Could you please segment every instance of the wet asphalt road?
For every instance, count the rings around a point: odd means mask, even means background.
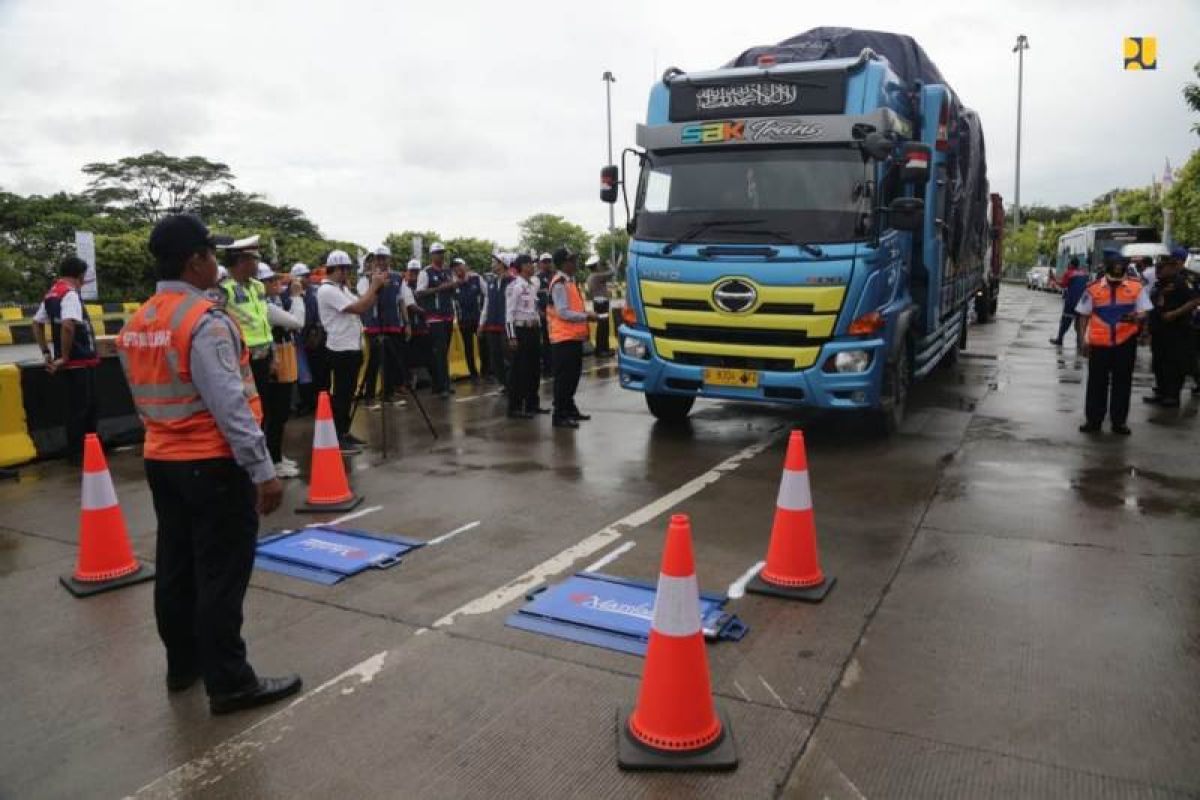
[[[638,658],[509,629],[502,623],[525,592],[626,547],[605,572],[653,580],[668,512],[691,513],[701,588],[722,592],[765,554],[787,431],[798,419],[783,411],[703,403],[683,430],[656,427],[639,396],[618,389],[612,366],[598,366],[584,379],[579,404],[596,417],[576,433],[501,417],[503,399],[461,384],[455,402],[427,400],[443,437],[433,443],[412,408],[391,415],[394,455],[384,462],[376,449],[354,459],[352,481],[367,497],[356,526],[428,540],[478,523],[409,556],[401,565],[326,587],[256,571],[247,600],[245,635],[260,674],[299,670],[307,690],[297,703],[220,718],[209,717],[202,689],[167,697],[148,584],[77,601],[56,584],[74,563],[79,475],[58,462],[24,469],[19,483],[0,484],[0,585],[3,697],[0,713],[0,797],[584,797],[1197,796],[1200,779],[1200,397],[1169,413],[1134,404],[1132,438],[1078,435],[1084,371],[1071,346],[1059,353],[1045,343],[1057,319],[1058,299],[1012,287],[1004,293],[998,322],[971,328],[968,352],[917,388],[904,432],[884,442],[839,421],[804,420],[823,564],[839,581],[823,605],[811,606],[749,595],[729,605],[751,628],[744,641],[709,646],[715,691],[732,718],[742,766],[730,774],[645,775],[616,770],[613,714],[636,696]],[[153,514],[136,451],[109,454],[117,489],[139,556],[153,559]],[[264,527],[290,528],[313,520],[290,513],[305,487],[292,480],[285,505]],[[289,426],[293,457],[308,449],[311,421]],[[380,415],[363,412],[356,432],[378,441]]]

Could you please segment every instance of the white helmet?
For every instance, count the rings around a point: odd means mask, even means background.
[[[345,251],[339,250],[332,250],[326,259],[325,267],[350,266],[354,265],[351,258]]]

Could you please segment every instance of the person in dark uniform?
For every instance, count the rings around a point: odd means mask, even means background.
[[[552,373],[551,349],[549,338],[549,328],[547,316],[547,310],[549,305],[550,285],[555,273],[552,254],[548,253],[541,253],[537,265],[537,272],[532,282],[537,292],[537,301],[541,324],[541,374],[549,377]]]
[[[460,258],[455,258],[453,262],[453,271],[458,284],[454,297],[460,332],[462,338],[465,358],[470,380],[478,381],[480,372],[476,365],[475,354],[484,294],[484,285],[482,276],[468,269],[466,262]]]
[[[601,358],[613,355],[610,343],[610,310],[609,281],[615,276],[615,271],[596,256],[591,256],[586,265],[589,270],[587,281],[588,292],[596,318],[595,346],[594,357]]]
[[[360,295],[364,293],[372,272],[383,275],[385,282],[377,297],[376,303],[365,311],[362,317],[368,344],[368,358],[362,382],[364,401],[368,410],[380,410],[383,404],[402,405],[402,401],[396,396],[396,387],[407,385],[408,381],[405,363],[405,313],[411,293],[400,274],[391,269],[391,250],[385,245],[381,245],[368,255],[364,273],[359,279],[357,288]],[[381,401],[376,402],[376,388],[381,368],[383,376]]]
[[[1193,336],[1193,359],[1190,374],[1193,380],[1192,394],[1200,394],[1200,308],[1196,308],[1191,315],[1191,325]],[[1200,254],[1189,254],[1184,273],[1194,293],[1200,297]]]
[[[508,267],[503,257],[498,254],[492,254],[492,273],[485,278],[485,290],[482,310],[480,331],[483,338],[483,350],[489,354],[484,368],[487,381],[498,383],[503,387],[507,385],[507,338],[505,330],[505,291],[509,283],[513,280],[508,273]]]
[[[409,371],[410,388],[417,389],[432,386],[431,370],[432,354],[429,326],[423,308],[418,305],[409,308],[409,322],[405,353],[405,362]],[[406,266],[405,283],[411,296],[415,298],[415,293],[421,272],[421,264],[419,260],[411,259]],[[417,369],[424,370],[425,377],[418,379],[414,376]]]
[[[83,443],[86,433],[96,433],[97,409],[96,369],[100,362],[97,352],[94,333],[86,307],[82,302],[80,291],[88,266],[86,262],[73,255],[61,260],[58,268],[59,276],[45,296],[34,316],[33,334],[46,362],[47,371],[52,375],[61,375],[65,387],[66,411],[65,427],[67,456],[72,463],[81,462]],[[48,323],[51,327],[51,341],[47,343],[44,327]]]
[[[1061,282],[1063,289],[1063,308],[1057,337],[1049,340],[1054,346],[1063,346],[1065,333],[1075,325],[1075,309],[1089,282],[1088,272],[1081,267],[1078,257],[1072,256],[1065,271]],[[1082,341],[1077,335],[1076,346]]]
[[[540,318],[537,308],[537,291],[531,281],[533,274],[533,262],[529,256],[522,254],[513,262],[520,272],[506,287],[505,311],[508,348],[514,354],[509,375],[508,398],[508,417],[520,419],[532,419],[535,415],[532,409],[537,408],[538,396],[540,349]]]
[[[1180,406],[1180,395],[1187,377],[1194,365],[1194,337],[1191,325],[1191,316],[1200,304],[1200,296],[1195,293],[1182,272],[1188,254],[1185,248],[1175,248],[1169,256],[1163,257],[1157,269],[1156,280],[1150,296],[1153,309],[1150,313],[1150,330],[1156,386],[1156,393],[1143,397],[1144,402],[1171,408]]]
[[[454,320],[453,296],[460,284],[445,264],[445,246],[436,242],[430,249],[431,263],[421,271],[414,294],[418,304],[424,310],[432,347],[431,360],[432,394],[446,399],[455,392],[450,380],[448,354]]]
[[[1126,424],[1132,385],[1132,375],[1136,358],[1137,340],[1142,321],[1152,307],[1147,290],[1139,279],[1127,277],[1126,262],[1118,250],[1105,250],[1103,256],[1106,275],[1088,286],[1076,308],[1080,340],[1084,342],[1080,352],[1089,359],[1085,409],[1086,421],[1078,430],[1087,433],[1098,432],[1106,415],[1110,417],[1113,433],[1129,435],[1131,431]]]
[[[277,701],[301,690],[301,677],[260,678],[248,662],[241,634],[244,598],[254,562],[259,514],[269,514],[279,506],[282,494],[260,426],[261,404],[251,370],[249,348],[237,323],[205,294],[217,282],[216,246],[232,240],[213,238],[198,217],[172,214],[157,222],[148,240],[158,276],[156,291],[117,335],[117,346],[136,407],[146,429],[144,448],[145,469],[158,522],[155,587],[155,616],[166,651],[168,692],[184,691],[203,677],[212,714],[222,714]]]

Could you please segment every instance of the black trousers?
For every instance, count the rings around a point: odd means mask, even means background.
[[[465,359],[468,370],[469,377],[476,378],[479,376],[479,370],[476,365],[476,344],[478,332],[478,322],[464,322],[460,320],[459,327],[463,342]]]
[[[1124,425],[1127,419],[1130,403],[1133,370],[1136,358],[1137,341],[1135,336],[1123,344],[1113,347],[1092,347],[1090,351],[1085,406],[1086,421],[1090,424],[1101,425],[1107,413],[1113,425]]]
[[[68,457],[77,458],[82,454],[85,434],[96,433],[98,396],[96,386],[96,370],[92,367],[62,369],[66,400],[66,418],[65,422],[66,444]]]
[[[1158,396],[1178,401],[1187,377],[1195,369],[1194,333],[1190,327],[1164,325],[1152,334],[1151,345],[1153,352],[1153,360]]]
[[[485,350],[488,354],[487,364],[484,371],[490,369],[489,374],[495,378],[498,383],[506,386],[508,377],[508,361],[509,357],[506,344],[508,339],[503,331],[488,331],[483,334],[484,338]]]
[[[611,354],[610,341],[610,306],[608,300],[593,302],[594,310],[597,316],[595,339],[595,355],[599,356]]]
[[[547,375],[552,375],[552,351],[551,344],[548,337],[548,320],[545,312],[540,312],[540,335],[541,349],[540,353],[541,367],[542,374]]]
[[[309,410],[315,409],[319,392],[328,390],[330,383],[330,370],[324,346],[305,350],[312,381],[306,384],[299,384],[300,407]]]
[[[267,391],[262,399],[264,418],[264,430],[267,446],[273,463],[278,464],[282,457],[282,440],[286,423],[290,414],[293,391],[296,385],[294,382],[282,383],[272,381],[268,385]]]
[[[570,418],[580,413],[574,398],[581,377],[583,341],[567,341],[551,344],[552,354],[554,384],[553,415],[556,419]]]
[[[479,346],[480,364],[480,374],[486,377],[492,375],[493,371],[491,365],[491,354],[485,333],[476,328],[476,335]]]
[[[433,393],[448,392],[450,388],[448,354],[452,328],[452,322],[430,322],[429,325],[432,350],[430,368],[432,384],[431,390]]]
[[[342,351],[327,350],[327,359],[332,371],[332,382],[331,403],[335,426],[339,439],[349,431],[350,423],[350,410],[355,392],[357,391],[358,377],[362,362],[362,354],[360,350]]]
[[[255,489],[247,473],[230,458],[195,461],[144,461],[157,519],[157,544],[154,601],[158,632],[166,649],[168,673],[182,675],[199,671],[209,694],[235,692],[254,684],[257,678],[246,657],[246,645],[241,637],[243,602],[252,570],[258,525],[255,503]]]
[[[1076,325],[1076,315],[1073,313],[1064,313],[1061,318],[1057,338],[1057,342],[1063,342],[1068,329]],[[1079,340],[1078,331],[1076,328],[1076,343],[1078,346]]]
[[[517,346],[509,373],[508,394],[508,408],[510,412],[532,410],[538,407],[538,392],[540,376],[540,329],[531,327],[516,327]]]
[[[265,404],[270,380],[272,359],[269,355],[265,357],[256,359],[251,359],[250,366],[256,389],[263,403]],[[264,409],[264,427],[266,414]]]
[[[380,370],[383,375],[382,398],[386,400],[394,399],[395,393],[395,386],[407,384],[404,352],[405,348],[404,334],[393,332],[368,334],[369,349],[364,378],[364,400],[374,400]]]

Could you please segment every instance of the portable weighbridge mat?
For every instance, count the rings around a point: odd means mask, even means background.
[[[406,553],[423,546],[425,542],[396,536],[386,537],[364,531],[319,525],[279,533],[260,540],[256,548],[255,567],[330,586],[367,569],[385,569],[398,563]]]

